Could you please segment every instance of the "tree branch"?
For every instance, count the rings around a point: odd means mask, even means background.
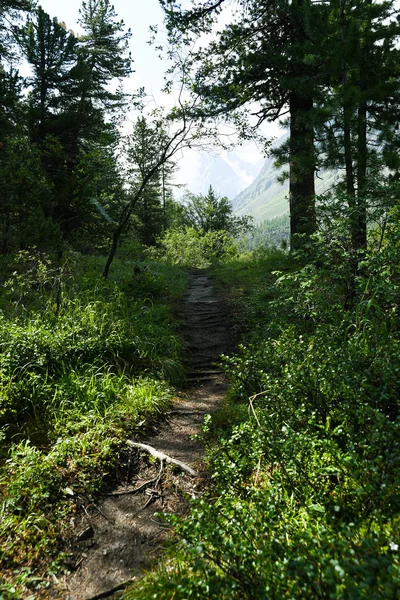
[[[132,447],[137,448],[143,449],[161,462],[164,462],[168,464],[172,464],[178,467],[185,472],[194,477],[197,476],[197,472],[188,465],[161,452],[150,446],[146,444],[130,441],[132,440],[127,440],[127,444]]]

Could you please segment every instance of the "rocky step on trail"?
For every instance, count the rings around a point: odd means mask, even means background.
[[[132,455],[130,468],[126,469],[124,482],[115,482],[115,488],[101,498],[96,505],[83,497],[77,499],[81,506],[81,516],[75,526],[76,533],[71,548],[73,556],[72,572],[57,588],[53,597],[71,600],[85,600],[118,596],[117,590],[122,589],[126,583],[140,577],[161,553],[163,542],[169,534],[168,527],[157,517],[156,512],[183,514],[189,510],[188,496],[196,497],[202,494],[206,478],[203,462],[204,450],[201,443],[192,437],[201,429],[205,414],[212,413],[221,405],[226,388],[222,372],[214,365],[221,353],[228,352],[232,345],[225,301],[217,297],[213,284],[203,269],[191,271],[191,283],[185,306],[186,315],[183,336],[185,344],[185,359],[190,387],[179,395],[164,420],[160,420],[150,436],[140,442],[130,440]],[[151,452],[157,461],[151,462],[146,458]],[[146,460],[138,460],[139,453],[144,453]]]
[[[185,358],[191,379],[203,379],[207,378],[211,379],[222,372],[215,368],[214,364],[222,353],[230,348],[231,342],[226,315],[226,304],[223,299],[218,298],[215,293],[214,287],[204,270],[192,271],[190,291],[186,300],[186,323],[184,327],[184,339],[187,352]]]

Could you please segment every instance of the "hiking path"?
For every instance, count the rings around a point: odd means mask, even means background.
[[[188,388],[178,393],[168,413],[162,416],[147,437],[131,441],[149,446],[160,455],[152,458],[147,448],[130,446],[131,455],[123,472],[123,480],[117,481],[108,494],[101,497],[96,504],[82,502],[81,516],[74,525],[76,533],[71,543],[73,559],[72,572],[59,585],[56,597],[68,600],[92,600],[108,597],[116,598],[127,582],[140,577],[162,552],[163,545],[170,533],[168,526],[158,517],[157,513],[185,514],[189,509],[189,497],[197,497],[201,495],[207,480],[202,442],[194,437],[201,429],[205,415],[213,412],[221,406],[226,390],[224,376],[216,364],[221,354],[233,347],[227,316],[227,305],[223,298],[218,297],[211,281],[204,270],[196,269],[191,272],[191,283],[185,302],[185,316],[182,334],[185,350],[184,360],[188,375]],[[196,474],[192,475],[178,465],[168,464],[163,455],[182,463]]]

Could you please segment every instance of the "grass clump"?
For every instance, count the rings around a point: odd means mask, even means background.
[[[28,597],[30,593],[42,594],[47,585],[46,573],[58,571],[63,565],[61,538],[66,534],[70,517],[77,509],[76,496],[94,498],[113,473],[124,450],[126,437],[147,425],[167,408],[174,394],[172,385],[182,380],[184,373],[181,361],[181,342],[174,331],[179,317],[179,301],[186,288],[186,276],[183,270],[155,264],[137,275],[133,273],[132,265],[116,261],[112,282],[104,282],[98,277],[102,264],[99,258],[74,256],[74,262],[62,282],[62,293],[57,293],[61,281],[50,279],[54,271],[60,279],[61,267],[50,269],[51,262],[43,261],[47,270],[39,289],[32,289],[31,282],[24,288],[21,264],[10,278],[19,281],[8,286],[2,301],[3,310],[0,314],[0,428],[0,561],[3,567],[0,579],[0,596],[6,598]]]
[[[91,495],[97,492],[118,461],[121,447],[126,438],[127,432],[132,432],[165,410],[171,397],[171,391],[166,384],[150,379],[129,380],[125,377],[117,376],[118,382],[107,382],[112,385],[107,403],[105,399],[106,384],[103,378],[97,378],[96,386],[103,394],[103,402],[99,405],[92,404],[90,396],[93,390],[93,378],[86,373],[86,377],[81,375],[75,382],[80,384],[80,403],[70,404],[59,411],[55,418],[51,439],[44,448],[36,446],[28,439],[13,444],[1,471],[0,486],[6,497],[1,509],[0,539],[5,541],[1,551],[2,565],[15,568],[22,562],[36,567],[57,546],[56,523],[75,507],[74,501],[66,502],[71,490],[75,494]],[[27,554],[27,545],[32,546]],[[86,397],[87,403],[81,403]]]

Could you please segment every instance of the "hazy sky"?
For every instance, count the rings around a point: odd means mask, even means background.
[[[158,25],[163,29],[163,13],[157,0],[112,0],[118,18],[123,20],[132,33],[130,45],[133,61],[134,72],[129,81],[125,85],[125,92],[132,93],[140,87],[145,87],[147,94],[153,97],[156,103],[162,106],[165,102],[161,90],[163,86],[163,78],[166,68],[166,63],[160,60],[157,51],[147,43],[150,37],[149,25]],[[67,28],[79,33],[77,22],[79,18],[79,10],[82,4],[81,0],[41,0],[40,3],[43,9],[52,17],[56,16],[59,20],[66,23]],[[189,189],[197,194],[200,190],[200,179],[201,155],[193,151],[187,151],[179,162],[180,170],[179,181],[188,185]],[[258,164],[262,156],[254,144],[247,144],[246,146],[238,148],[235,154],[244,161],[254,164]],[[273,124],[267,132],[271,135],[283,135]],[[243,171],[243,188],[251,183],[251,179]],[[240,165],[238,165],[238,174],[240,171]]]

